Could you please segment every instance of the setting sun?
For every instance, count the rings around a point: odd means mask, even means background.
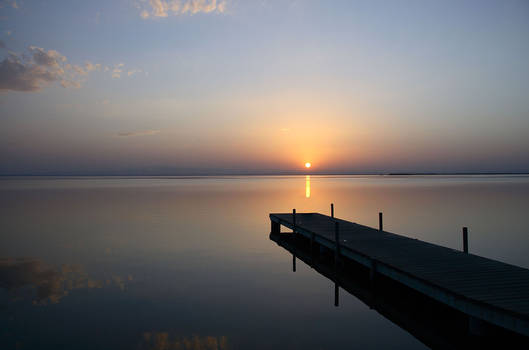
[[[311,167],[311,163],[310,162],[306,162],[305,165],[306,168],[310,168]]]

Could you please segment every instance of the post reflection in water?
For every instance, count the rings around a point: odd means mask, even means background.
[[[311,194],[311,188],[310,179],[310,175],[306,175],[305,192],[306,198],[310,198]]]
[[[334,306],[337,307],[339,306],[339,286],[337,278],[335,281],[334,296]]]

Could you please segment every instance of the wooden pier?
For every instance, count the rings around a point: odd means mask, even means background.
[[[271,230],[274,234],[280,233],[281,225],[290,229],[296,234],[306,238],[313,250],[318,247],[334,251],[336,265],[343,259],[348,259],[366,267],[371,271],[370,276],[374,281],[377,275],[382,275],[469,316],[474,324],[484,321],[525,336],[529,336],[529,270],[497,261],[433,244],[316,213],[294,213],[270,214]],[[383,219],[380,215],[380,227]]]

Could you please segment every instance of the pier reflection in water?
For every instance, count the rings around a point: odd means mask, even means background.
[[[334,286],[334,305],[339,308],[339,299],[340,287],[389,320],[412,335],[427,346],[433,349],[469,349],[473,348],[492,349],[500,348],[508,344],[509,349],[529,349],[529,340],[524,337],[488,324],[481,324],[479,328],[473,328],[473,323],[466,315],[437,302],[406,287],[381,276],[372,279],[368,269],[349,261],[341,261],[337,263],[334,258],[334,253],[322,247],[315,247],[311,249],[310,242],[305,238],[292,233],[270,233],[270,239],[293,255],[293,272],[296,272],[296,259],[302,261],[321,275],[329,279]]]

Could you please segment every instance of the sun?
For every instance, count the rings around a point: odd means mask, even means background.
[[[311,163],[310,162],[306,162],[305,165],[306,168],[310,168],[311,167]]]

